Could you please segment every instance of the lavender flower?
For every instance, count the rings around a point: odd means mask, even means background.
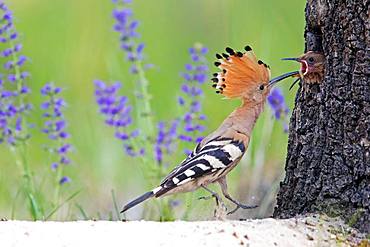
[[[175,120],[171,123],[167,125],[163,122],[159,122],[157,126],[158,131],[157,134],[156,143],[155,141],[154,148],[155,158],[158,164],[162,164],[163,160],[163,155],[166,154],[172,154],[175,148],[174,142],[177,138],[177,130],[179,122],[178,120]]]
[[[286,106],[285,102],[284,97],[280,89],[276,88],[275,87],[268,97],[268,102],[273,111],[274,115],[274,117],[278,120],[283,120],[284,130],[286,133],[288,130],[288,126],[286,118],[289,112],[289,108]]]
[[[114,9],[112,14],[115,20],[114,30],[120,34],[120,46],[122,50],[126,52],[126,59],[132,63],[130,70],[131,73],[136,74],[140,71],[139,70],[137,62],[141,62],[143,59],[143,51],[145,47],[144,43],[139,43],[135,40],[140,37],[139,33],[136,31],[139,26],[139,21],[133,18],[133,11],[127,6],[132,2],[127,0],[112,0],[116,8]],[[149,68],[150,66],[145,65],[144,68]]]
[[[4,74],[0,75],[0,143],[5,142],[11,145],[16,145],[20,141],[25,141],[29,136],[25,127],[27,127],[27,123],[25,120],[27,113],[31,110],[32,106],[25,102],[25,98],[30,92],[30,90],[25,83],[25,79],[29,77],[29,73],[25,71],[22,71],[22,67],[28,59],[26,56],[19,54],[23,46],[18,42],[18,34],[15,29],[13,15],[3,1],[0,1],[0,12],[2,17],[0,19],[0,56],[3,60]]]
[[[55,161],[51,164],[51,168],[54,170],[60,169],[60,165],[67,165],[71,162],[68,155],[72,148],[71,144],[67,141],[70,135],[66,130],[67,124],[63,114],[63,110],[66,106],[65,101],[58,96],[62,92],[62,88],[56,87],[51,83],[46,83],[41,90],[41,95],[47,98],[41,105],[41,109],[43,110],[43,118],[45,119],[44,126],[42,132],[46,134],[51,141],[52,144],[47,147],[47,150],[53,154],[54,154],[53,160]],[[69,177],[63,176],[65,177],[60,178],[60,183],[61,185],[70,181]]]
[[[198,143],[203,139],[202,134],[205,129],[203,123],[206,118],[204,114],[202,114],[202,104],[201,100],[203,95],[203,91],[201,87],[207,80],[207,74],[208,68],[206,59],[204,56],[209,52],[207,48],[198,44],[188,50],[191,57],[191,63],[185,65],[185,71],[182,75],[184,81],[181,87],[182,94],[178,98],[178,103],[184,113],[181,117],[182,129],[181,133],[178,136],[179,140],[186,142],[194,142]],[[185,153],[189,153],[189,150],[185,150]]]
[[[188,143],[199,142],[204,138],[200,135],[206,128],[200,123],[206,119],[204,114],[201,114],[201,99],[203,92],[201,86],[207,79],[206,73],[208,70],[207,62],[204,56],[208,51],[208,49],[197,44],[195,47],[189,49],[192,63],[184,65],[186,72],[182,74],[182,75],[185,80],[181,87],[182,95],[178,97],[178,103],[184,112],[182,116],[166,125],[164,122],[159,122],[157,126],[157,135],[156,142],[154,146],[154,151],[156,160],[160,165],[163,160],[163,154],[171,154],[175,148],[175,139]],[[188,154],[192,151],[186,149],[184,153]],[[178,130],[180,126],[182,130]]]
[[[118,95],[118,91],[121,87],[121,83],[116,83],[112,85],[106,85],[103,81],[97,80],[95,82],[95,92],[96,102],[98,105],[100,113],[102,114],[105,120],[105,123],[115,129],[115,137],[123,142],[125,151],[128,155],[133,156],[144,155],[144,149],[135,150],[132,144],[133,139],[139,135],[139,130],[129,130],[129,128],[132,124],[132,119],[131,114],[132,108],[128,101],[127,97]]]
[[[130,0],[112,0],[116,7],[113,11],[113,16],[115,20],[114,29],[120,36],[120,43],[121,49],[125,52],[127,60],[131,63],[130,72],[137,75],[137,81],[135,85],[137,90],[135,93],[136,98],[135,116],[141,116],[137,119],[138,125],[142,132],[139,138],[146,147],[147,150],[151,148],[146,144],[148,139],[154,139],[154,126],[150,102],[151,98],[148,91],[148,85],[149,83],[145,76],[145,70],[151,68],[152,64],[143,64],[144,56],[143,50],[144,52],[145,45],[137,40],[140,36],[137,30],[139,25],[139,21],[133,18],[133,12],[129,5],[132,1]]]

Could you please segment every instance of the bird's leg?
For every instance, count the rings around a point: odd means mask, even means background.
[[[208,199],[214,197],[216,201],[216,208],[214,212],[214,217],[219,220],[224,220],[225,218],[225,214],[227,211],[227,209],[224,203],[219,195],[215,192],[207,188],[206,186],[202,185],[201,187],[207,191],[211,193],[211,196],[207,197],[202,197],[198,199]]]
[[[228,213],[228,215],[235,213],[239,208],[246,209],[250,209],[258,207],[257,205],[249,206],[251,205],[245,205],[232,198],[228,192],[227,188],[227,184],[226,177],[224,176],[218,180],[218,182],[220,185],[222,192],[225,197],[226,198],[232,202],[236,205],[236,208]]]
[[[207,186],[202,185],[201,187],[207,191],[212,195],[210,196],[205,196],[198,198],[200,199],[209,200],[207,199],[215,198],[216,202],[217,205],[221,204],[219,203],[223,204],[223,202],[220,196],[215,192],[206,187]]]

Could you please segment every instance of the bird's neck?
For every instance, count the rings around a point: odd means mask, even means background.
[[[246,135],[250,136],[257,119],[262,111],[264,106],[264,102],[258,103],[258,104],[250,102],[244,101],[243,101],[242,105],[233,111],[229,116],[224,122],[223,125],[227,126],[231,126],[232,128],[240,133],[246,134]]]
[[[310,84],[317,83],[318,83],[322,82],[323,78],[323,73],[321,72],[311,72],[304,76],[304,81]]]

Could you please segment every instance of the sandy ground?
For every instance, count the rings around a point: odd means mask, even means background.
[[[359,244],[364,236],[356,231],[345,226],[342,222],[322,216],[311,216],[304,218],[296,218],[285,220],[270,219],[239,221],[215,221],[185,222],[181,221],[169,222],[133,221],[129,222],[95,221],[49,222],[9,221],[0,221],[0,246],[56,246],[172,246],[224,246],[282,246],[286,247],[293,246],[353,246]],[[362,240],[366,247],[366,240]]]

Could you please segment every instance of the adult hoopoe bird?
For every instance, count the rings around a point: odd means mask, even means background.
[[[216,54],[218,61],[214,63],[221,71],[214,74],[213,83],[217,93],[221,94],[230,99],[236,98],[240,98],[242,102],[241,106],[234,110],[223,122],[217,129],[202,140],[195,148],[193,152],[165,177],[159,186],[135,199],[123,207],[123,212],[152,197],[161,197],[176,193],[193,191],[201,187],[209,192],[215,197],[217,202],[222,200],[218,194],[207,188],[210,183],[219,182],[223,195],[229,200],[237,206],[233,213],[239,208],[247,209],[257,207],[253,206],[244,205],[232,198],[228,192],[227,187],[226,175],[238,164],[247,149],[252,131],[256,121],[261,112],[272,85],[281,80],[293,75],[288,74],[284,75],[270,81],[270,73],[269,66],[257,59],[250,46],[245,46],[245,53],[237,52],[230,48],[226,48],[227,53]]]

